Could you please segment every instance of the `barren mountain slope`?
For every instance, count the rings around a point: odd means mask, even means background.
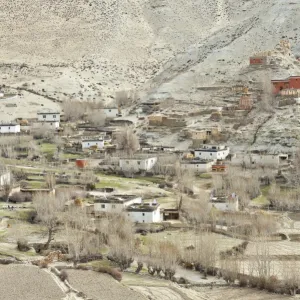
[[[249,64],[249,57],[255,53],[261,51],[272,50],[281,39],[286,39],[290,40],[294,53],[300,54],[300,35],[298,35],[300,24],[298,16],[300,13],[300,1],[288,2],[282,0],[244,1],[224,0],[214,1],[220,5],[214,5],[219,8],[217,21],[210,27],[211,31],[208,37],[201,39],[196,43],[190,44],[188,50],[183,53],[176,56],[164,65],[161,72],[157,73],[148,85],[152,87],[152,92],[161,91],[166,91],[176,97],[181,96],[186,96],[186,92],[192,88],[195,84],[199,86],[205,86],[212,85],[221,81],[232,82],[232,80],[247,80],[248,78],[244,76],[239,76],[244,67]],[[292,69],[287,73],[294,74]],[[222,22],[218,22],[223,15]]]
[[[292,46],[292,57],[280,58],[280,66],[271,70],[271,78],[300,74],[300,68],[293,54],[300,54],[299,28],[300,0],[175,0],[88,0],[76,2],[72,0],[16,0],[12,1],[0,0],[0,67],[2,83],[14,88],[24,86],[38,93],[40,97],[47,96],[61,100],[72,98],[78,98],[84,100],[112,100],[117,89],[140,89],[143,99],[172,97],[178,100],[194,101],[199,106],[222,106],[226,103],[218,94],[202,88],[214,86],[230,87],[238,82],[259,82],[264,76],[265,70],[254,70],[248,67],[249,56],[258,51],[272,50],[281,39],[288,39]],[[238,132],[234,136],[233,143],[244,143],[245,138],[249,146],[264,142],[269,139],[269,126],[274,126],[276,117],[258,127],[250,126],[248,135]],[[286,128],[281,128],[283,135]],[[26,94],[24,101],[28,101]]]
[[[197,72],[197,77],[210,72],[210,77],[201,79],[211,81],[211,77],[218,81],[218,71],[211,68],[218,65],[217,59],[224,58],[232,63],[219,66],[234,74],[242,64],[247,63],[247,57],[255,51],[266,49],[275,44],[284,36],[297,40],[299,0],[292,4],[282,0],[250,0],[246,1],[222,0],[175,0],[126,0],[122,1],[112,0],[89,0],[77,2],[70,0],[18,0],[12,1],[0,0],[0,40],[1,44],[0,55],[2,62],[26,63],[31,66],[39,64],[48,64],[49,69],[41,73],[57,78],[57,89],[67,81],[72,86],[81,84],[76,71],[85,70],[84,78],[94,77],[95,82],[105,83],[99,88],[110,93],[114,89],[125,87],[131,88],[142,85],[149,79],[155,78],[150,82],[155,89],[186,72],[193,66],[199,65],[201,72]],[[184,84],[179,86],[182,91],[189,88],[185,85],[185,77],[177,79]],[[59,69],[57,63],[64,63],[68,71]],[[36,70],[27,72],[27,75],[40,76]],[[67,78],[61,78],[60,72],[67,73]],[[179,87],[176,81],[175,87]]]

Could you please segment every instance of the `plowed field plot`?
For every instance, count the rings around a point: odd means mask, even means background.
[[[18,265],[9,265],[5,266],[1,265],[0,268],[1,285],[0,286],[0,298],[4,300],[16,300],[20,299],[25,300],[57,300],[65,298],[65,293],[61,289],[54,281],[50,274],[47,274],[44,270],[34,266]]]
[[[102,274],[91,271],[68,270],[69,280],[71,285],[78,290],[82,292],[94,300],[112,300],[110,299],[119,300],[146,300],[146,298],[141,294],[135,291],[130,290],[129,288],[120,283],[115,280],[110,276],[106,274]]]

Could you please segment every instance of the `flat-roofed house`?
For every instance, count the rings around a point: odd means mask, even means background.
[[[131,220],[132,222],[143,223],[157,223],[162,221],[160,210],[160,205],[154,200],[153,202],[137,204],[134,204],[126,208],[126,212],[128,216]]]
[[[12,122],[7,122],[9,123],[0,123],[0,133],[3,134],[16,133],[14,134],[19,133],[20,133],[20,125],[16,123]]]
[[[135,157],[121,158],[120,158],[119,162],[119,166],[123,172],[132,172],[149,171],[153,168],[157,161],[157,157],[156,156],[146,157],[140,156],[142,157],[136,156]]]
[[[110,195],[108,196],[103,196],[95,200],[94,205],[95,214],[98,213],[104,212],[111,213],[120,213],[122,212],[129,206],[137,203],[138,204],[142,202],[142,198],[138,196],[134,195]]]
[[[190,152],[195,156],[193,157],[203,160],[222,160],[226,158],[229,154],[230,150],[229,147],[228,147],[224,145],[203,145],[202,148],[196,149]]]

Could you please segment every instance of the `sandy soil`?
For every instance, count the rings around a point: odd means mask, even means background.
[[[213,289],[200,287],[202,288],[193,288],[197,291],[202,295],[203,295],[203,299],[212,300],[222,300],[226,299],[237,300],[241,299],[246,300],[266,300],[293,299],[293,297],[268,293],[264,291],[260,291],[255,289],[242,288],[224,287],[214,287]]]
[[[37,267],[32,266],[16,265],[11,265],[5,266],[1,265],[0,268],[1,284],[0,291],[1,299],[14,300],[20,299],[25,300],[57,300],[62,299],[65,295],[59,287],[53,280],[50,274],[48,274],[43,270]]]
[[[95,300],[106,300],[114,299],[131,300],[140,300],[147,299],[139,293],[131,290],[120,283],[111,278],[109,275],[96,273],[97,272],[88,271],[68,270],[69,280],[71,285],[75,288],[83,292],[87,295]]]

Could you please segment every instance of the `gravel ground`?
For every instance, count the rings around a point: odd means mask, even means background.
[[[76,289],[86,294],[86,295],[94,300],[112,300],[110,299],[119,300],[145,300],[146,298],[138,292],[133,291],[112,279],[109,275],[96,273],[97,272],[90,271],[68,270],[69,280],[71,285]]]
[[[51,277],[52,276],[48,274],[43,270],[35,266],[15,265],[10,265],[6,266],[0,265],[0,276],[1,280],[0,291],[0,298],[7,300],[57,300],[62,299],[66,296],[62,291],[57,285]]]

